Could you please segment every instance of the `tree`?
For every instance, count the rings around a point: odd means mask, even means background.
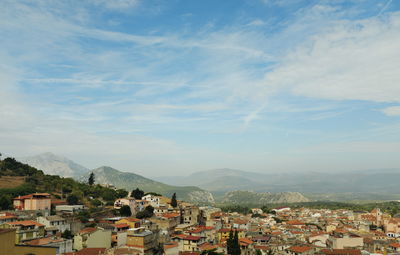
[[[92,201],[91,199],[91,203],[92,205],[97,207],[102,205],[102,202],[101,201],[97,199],[93,199]]]
[[[176,193],[173,193],[171,200],[171,206],[175,208],[176,208],[178,204],[177,205]]]
[[[95,176],[93,172],[92,171],[88,179],[88,183],[89,185],[93,185],[95,181]]]
[[[241,253],[239,241],[238,235],[238,231],[233,232],[233,230],[231,230],[229,234],[229,237],[227,241],[227,251],[229,255],[240,255]]]
[[[66,199],[69,205],[74,205],[78,204],[79,200],[78,196],[77,196],[73,194],[70,195],[66,198],[68,199]]]
[[[232,255],[240,255],[241,253],[239,241],[238,235],[238,231],[235,231],[233,246],[233,250]]]
[[[231,229],[229,233],[229,237],[227,241],[227,252],[228,254],[232,254],[233,246],[233,241],[234,237],[233,234],[233,230]]]
[[[120,215],[123,216],[127,216],[127,217],[132,215],[130,207],[127,205],[125,205],[121,207],[120,210]]]
[[[0,194],[0,208],[1,210],[5,210],[12,209],[12,202],[10,197],[6,195],[2,194],[1,196]]]
[[[127,196],[128,194],[128,192],[126,190],[122,189],[118,189],[117,191],[116,189],[117,197],[118,198],[123,198]]]
[[[131,197],[132,197],[139,200],[140,198],[141,200],[144,195],[144,191],[143,191],[138,188],[137,188],[131,192]]]
[[[66,229],[61,235],[62,238],[68,239],[72,239],[74,236],[70,230]]]
[[[145,218],[149,218],[153,216],[154,214],[154,209],[151,205],[147,206],[144,210],[139,212],[136,214],[136,218],[141,219]]]

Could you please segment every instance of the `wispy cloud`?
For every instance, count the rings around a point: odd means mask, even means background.
[[[195,161],[199,154],[210,156],[207,152],[212,143],[208,135],[220,134],[215,143],[224,143],[229,135],[251,136],[255,133],[264,138],[269,135],[265,130],[273,130],[276,138],[285,130],[294,136],[311,132],[305,122],[312,120],[316,123],[349,117],[352,111],[346,111],[347,103],[368,102],[388,116],[397,116],[399,109],[386,104],[400,101],[400,77],[398,70],[400,35],[400,14],[390,9],[393,4],[389,1],[381,7],[377,18],[376,11],[366,14],[361,10],[364,5],[359,3],[350,8],[328,2],[306,3],[299,1],[264,1],[261,8],[272,14],[241,17],[227,23],[210,22],[211,16],[195,27],[189,22],[203,16],[190,10],[191,15],[186,24],[175,24],[171,19],[178,16],[180,23],[188,10],[160,14],[149,19],[144,12],[152,7],[145,1],[134,0],[88,1],[73,6],[70,2],[38,1],[4,1],[0,19],[0,28],[4,34],[0,44],[0,119],[1,141],[11,152],[28,154],[43,150],[78,155],[73,151],[78,147],[88,155],[107,155],[107,149],[99,148],[98,144],[106,144],[113,149],[113,157],[133,155],[138,159],[146,159],[152,154],[160,158],[179,158],[180,153]],[[218,155],[229,161],[242,153],[241,148],[234,151],[231,146],[225,146]],[[306,125],[298,128],[291,126],[293,118]],[[282,17],[272,15],[278,7]],[[88,145],[79,147],[79,140]],[[280,145],[276,141],[269,149]],[[259,167],[265,163],[260,157]],[[56,145],[61,143],[66,145],[61,148]],[[153,22],[159,18],[165,22]]]

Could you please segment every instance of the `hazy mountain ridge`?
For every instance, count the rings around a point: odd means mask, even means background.
[[[106,166],[102,166],[91,171],[87,173],[79,178],[81,181],[85,181],[88,179],[90,172],[93,172],[95,176],[95,182],[101,184],[111,184],[118,188],[123,188],[130,191],[136,188],[140,188],[146,192],[155,192],[170,197],[176,192],[178,199],[195,202],[206,203],[213,203],[214,199],[211,193],[194,186],[175,186],[169,185],[149,179],[140,175],[129,172],[123,172],[113,168]]]
[[[316,172],[294,173],[257,173],[231,169],[218,169],[212,170],[196,172],[190,175],[179,178],[175,178],[175,185],[180,185],[183,183],[188,183],[219,194],[231,191],[239,190],[249,190],[257,192],[285,192],[318,193],[384,193],[388,194],[392,193],[396,193],[400,194],[400,186],[397,184],[400,179],[400,169],[373,169],[369,170],[331,173]],[[163,180],[161,177],[157,180]]]
[[[53,154],[53,153],[48,152],[39,155],[28,157],[19,158],[20,161],[43,171],[44,173],[52,175],[58,175],[64,177],[71,177],[82,182],[86,182],[90,173],[94,171],[95,175],[96,183],[105,184],[112,184],[118,188],[123,188],[129,191],[135,188],[140,188],[147,192],[156,192],[170,197],[174,193],[176,192],[179,199],[195,202],[204,203],[214,203],[214,196],[209,192],[194,186],[174,186],[166,184],[129,172],[123,172],[110,167],[104,166],[91,170],[65,157]]]
[[[296,192],[285,192],[273,193],[267,192],[263,193],[259,193],[251,191],[233,191],[226,193],[221,202],[229,204],[257,204],[280,203],[289,203],[306,202],[310,202],[310,200],[300,193]]]
[[[76,177],[80,176],[89,171],[89,169],[67,158],[62,156],[56,155],[50,152],[46,152],[35,156],[25,157],[18,158],[18,160],[24,163],[32,166],[36,168],[44,171],[44,173],[52,175],[58,175],[64,177]]]

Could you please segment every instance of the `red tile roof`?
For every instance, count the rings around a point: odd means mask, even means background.
[[[264,250],[269,250],[270,248],[268,246],[256,245],[254,247],[255,249]]]
[[[181,215],[178,213],[166,213],[162,214],[162,217],[167,218],[173,218],[178,217]]]
[[[293,246],[288,249],[291,251],[297,253],[302,253],[310,250],[314,248],[307,246]]]
[[[180,239],[193,241],[197,241],[201,239],[201,237],[197,236],[186,235],[184,234],[181,234],[173,236],[176,237]]]
[[[209,243],[204,243],[200,245],[199,244],[198,248],[203,251],[210,250],[212,250],[218,248],[218,245],[214,245]]]
[[[122,223],[120,224],[110,224],[113,226],[117,228],[129,228],[129,225],[126,223]]]
[[[13,199],[16,200],[20,200],[29,199],[35,197],[40,197],[45,196],[46,198],[50,198],[50,194],[46,193],[35,193],[31,194],[23,196],[19,196]]]
[[[79,233],[81,234],[85,234],[94,232],[98,229],[97,228],[90,227],[82,229]]]
[[[400,243],[392,243],[388,246],[395,248],[400,248]]]
[[[306,224],[297,220],[290,220],[286,222],[287,224],[292,225],[304,225]]]
[[[35,221],[27,220],[23,221],[17,221],[4,223],[10,225],[14,225],[31,226],[33,225],[38,226],[46,226]]]
[[[240,245],[245,246],[251,245],[253,242],[253,241],[247,238],[240,238],[239,241]]]

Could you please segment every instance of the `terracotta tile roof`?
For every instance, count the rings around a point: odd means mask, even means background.
[[[197,236],[186,235],[184,234],[179,234],[181,235],[176,235],[174,236],[180,239],[193,241],[197,241],[201,239],[201,237]]]
[[[178,246],[178,243],[176,242],[171,242],[169,243],[165,243],[164,245],[164,249],[168,249],[173,248]]]
[[[86,234],[94,232],[98,229],[97,228],[90,227],[82,229],[79,233],[82,234]]]
[[[320,252],[327,255],[361,255],[361,250],[355,249],[322,249]]]
[[[263,250],[266,251],[264,250],[269,250],[270,249],[269,246],[255,245],[254,248],[256,249]]]
[[[251,245],[253,242],[253,241],[247,238],[240,238],[239,241],[240,245],[245,246]]]
[[[15,215],[6,215],[4,216],[0,216],[0,220],[3,219],[15,219],[19,218]]]
[[[162,214],[162,217],[167,218],[173,218],[178,217],[181,215],[178,213],[166,213]]]
[[[53,239],[49,237],[45,238],[35,239],[28,242],[25,242],[25,244],[32,245],[46,245],[51,243],[55,243],[62,242],[65,240],[63,239]]]
[[[37,226],[46,226],[35,221],[27,220],[23,221],[20,221],[8,222],[4,224],[13,225],[30,226],[34,225]]]
[[[16,200],[20,200],[29,199],[35,197],[40,197],[44,196],[45,197],[50,198],[50,194],[46,193],[35,193],[31,194],[23,196],[19,196],[13,199]]]
[[[117,228],[129,228],[129,225],[126,223],[121,223],[119,224],[110,224],[113,226]]]
[[[286,224],[293,225],[304,225],[306,224],[297,220],[290,220],[286,222]]]
[[[209,243],[202,243],[204,244],[198,245],[198,248],[203,251],[210,250],[212,250],[218,248],[218,245],[214,245]]]
[[[313,249],[312,247],[308,246],[293,246],[288,249],[291,251],[297,253],[302,253],[310,250]]]
[[[395,248],[400,248],[400,243],[392,243],[388,246]]]

